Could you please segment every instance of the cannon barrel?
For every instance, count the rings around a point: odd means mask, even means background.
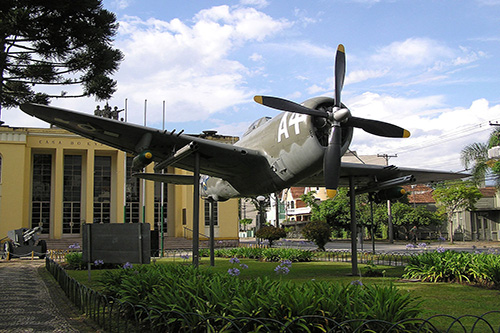
[[[24,243],[25,242],[26,242],[33,238],[37,232],[40,232],[44,229],[40,226],[37,226],[37,227],[30,229],[25,230],[23,234]]]

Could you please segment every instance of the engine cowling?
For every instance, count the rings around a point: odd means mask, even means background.
[[[405,189],[401,187],[393,187],[391,188],[390,188],[378,191],[374,196],[374,201],[378,203],[382,202],[382,201],[399,199],[403,197],[406,193]]]
[[[331,128],[327,123],[326,119],[317,117],[314,120],[315,134],[318,140],[322,146],[327,147],[328,143],[329,132]],[[334,99],[326,96],[319,97],[315,97],[307,100],[302,103],[302,105],[312,109],[321,110],[327,107],[331,107],[334,103]],[[348,126],[342,126],[342,139],[341,154],[344,155],[347,151],[352,140],[353,134],[353,128]]]
[[[132,170],[135,171],[139,171],[146,167],[148,165],[153,161],[153,155],[151,151],[147,150],[142,152],[133,158],[132,165]]]

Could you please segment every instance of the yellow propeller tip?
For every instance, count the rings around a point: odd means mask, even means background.
[[[327,189],[327,194],[328,198],[333,199],[337,194],[337,190],[333,189]]]
[[[338,51],[345,53],[345,49],[343,44],[339,44],[338,49]]]
[[[403,138],[407,138],[410,137],[411,133],[407,130],[404,130],[403,137]]]
[[[254,96],[254,101],[260,104],[263,104],[263,98],[264,97],[260,96],[256,95],[258,96]]]

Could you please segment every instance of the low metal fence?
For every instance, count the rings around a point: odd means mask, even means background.
[[[408,319],[393,323],[380,320],[356,320],[336,321],[335,319],[321,316],[302,316],[283,323],[269,318],[232,318],[221,316],[212,316],[208,317],[195,313],[184,313],[173,310],[160,311],[118,300],[91,289],[71,278],[57,262],[47,257],[46,262],[46,268],[54,277],[72,303],[104,330],[111,332],[285,332],[385,332],[389,333],[402,332],[468,332],[472,333],[495,332],[500,332],[500,311],[492,311],[479,316],[467,315],[456,318],[448,315],[438,315],[425,319]]]
[[[358,263],[367,264],[379,265],[398,266],[403,266],[407,264],[411,256],[418,255],[418,253],[398,252],[378,253],[374,253],[367,251],[358,251],[357,255]],[[347,250],[328,250],[323,252],[318,252],[316,258],[323,261],[344,262],[350,262],[352,256],[351,251]]]

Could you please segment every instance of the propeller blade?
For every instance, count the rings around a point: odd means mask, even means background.
[[[326,118],[328,116],[326,112],[321,111],[308,108],[301,105],[297,103],[284,99],[276,97],[268,96],[254,96],[254,101],[265,106],[280,110],[285,111],[303,114],[313,116]]]
[[[375,135],[384,137],[403,138],[407,138],[410,136],[410,132],[398,126],[388,123],[380,121],[362,118],[355,117],[351,117],[343,124],[350,126],[362,129],[367,132]]]
[[[329,198],[333,198],[336,195],[339,182],[341,165],[341,132],[342,130],[340,126],[333,126],[332,131],[330,135],[331,140],[325,152],[324,159],[324,168],[325,186],[327,190],[327,194]]]
[[[345,50],[343,45],[339,44],[336,55],[335,62],[334,76],[335,78],[335,106],[341,107],[341,94],[343,87],[344,83],[346,66],[345,55]]]

